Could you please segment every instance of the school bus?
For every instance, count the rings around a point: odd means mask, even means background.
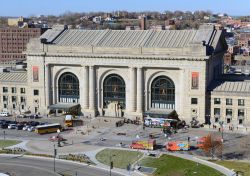
[[[64,122],[64,126],[68,127],[72,127],[81,126],[83,125],[83,121],[82,120],[75,117],[71,115],[66,115],[65,118]]]
[[[35,130],[36,133],[40,134],[44,134],[57,132],[58,128],[61,132],[62,128],[61,125],[58,123],[53,123],[55,124],[41,125],[37,126]]]

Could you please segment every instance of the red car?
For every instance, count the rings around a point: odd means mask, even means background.
[[[61,136],[51,136],[49,139],[49,141],[56,142],[59,140],[60,141],[65,141],[67,139],[65,139]]]

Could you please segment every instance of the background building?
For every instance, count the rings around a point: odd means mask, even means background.
[[[30,38],[35,38],[40,37],[41,33],[41,29],[39,28],[0,28],[0,62],[15,60],[18,61],[22,60],[26,60],[26,55],[22,53],[25,49],[26,51],[27,43],[29,42]]]

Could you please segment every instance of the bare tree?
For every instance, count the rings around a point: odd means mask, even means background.
[[[220,137],[215,133],[211,133],[207,135],[205,139],[203,149],[204,151],[207,155],[211,156],[211,157],[213,160],[215,156],[220,157],[222,157],[223,145],[223,144]]]

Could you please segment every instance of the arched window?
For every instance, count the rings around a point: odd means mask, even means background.
[[[103,92],[104,108],[107,108],[109,103],[114,102],[115,102],[119,103],[120,107],[120,108],[124,109],[125,107],[125,92],[126,86],[124,81],[123,78],[116,74],[111,74],[106,77],[103,84],[104,91]]]
[[[67,72],[60,76],[58,84],[59,88],[59,102],[68,103],[78,103],[79,101],[79,81],[77,77],[72,73],[68,72]]]
[[[151,106],[152,108],[161,109],[174,109],[175,107],[175,86],[172,80],[165,76],[160,76],[156,78],[155,78],[151,86]]]

